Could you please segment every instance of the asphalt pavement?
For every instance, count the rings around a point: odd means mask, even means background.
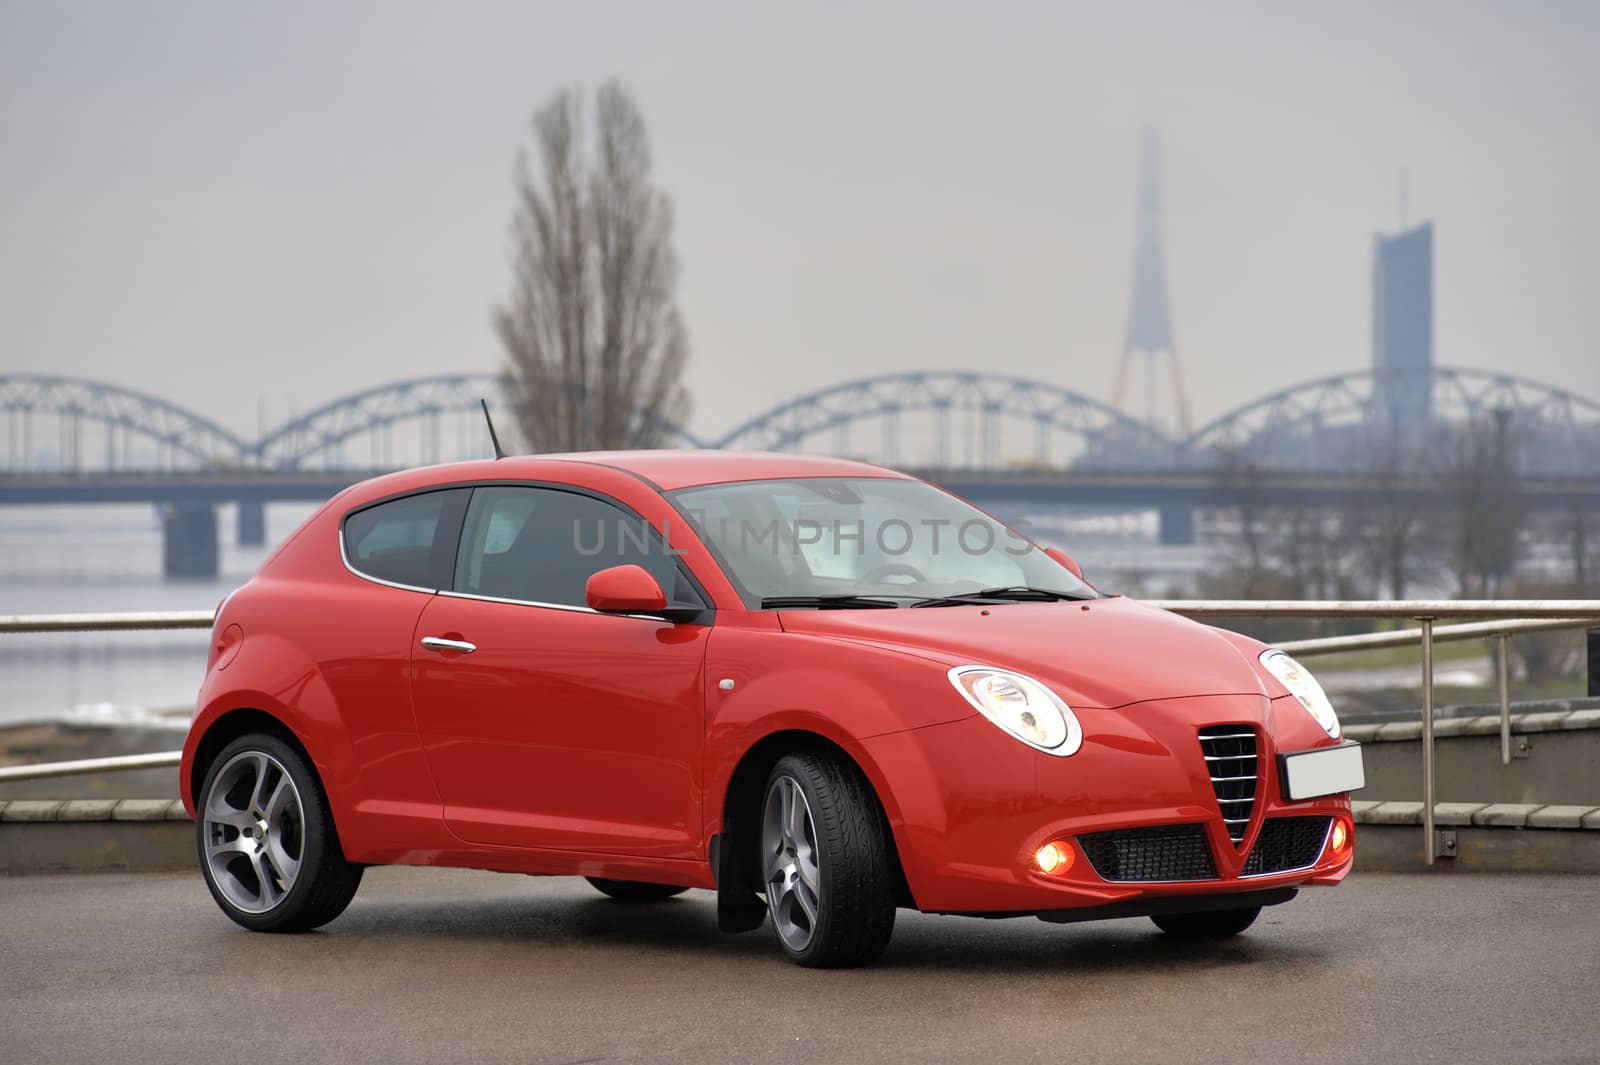
[[[739,937],[717,933],[711,895],[697,891],[665,903],[633,906],[605,900],[580,880],[547,880],[462,871],[373,868],[349,912],[319,933],[295,936],[251,935],[225,920],[195,874],[115,874],[0,878],[0,1063],[343,1062],[567,1065],[604,1062],[1046,1062],[1189,1063],[1600,1062],[1600,877],[1505,874],[1354,874],[1341,888],[1308,890],[1232,942],[1200,946],[1166,940],[1144,919],[1069,926],[901,914],[890,950],[876,967],[849,971],[804,971],[782,960],[770,927]]]

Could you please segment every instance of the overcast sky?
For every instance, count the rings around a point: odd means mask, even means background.
[[[408,375],[499,367],[488,313],[505,289],[511,162],[532,110],[559,86],[620,76],[635,88],[652,131],[659,180],[675,199],[697,431],[711,433],[794,393],[866,373],[922,367],[996,369],[1042,378],[1109,400],[1130,295],[1140,123],[1160,122],[1172,314],[1198,417],[1310,377],[1368,365],[1372,234],[1401,223],[1400,173],[1407,173],[1409,221],[1436,221],[1436,358],[1442,364],[1505,370],[1600,397],[1600,205],[1600,4],[1358,3],[560,4],[0,3],[0,372],[58,372],[124,382],[202,409],[243,434],[349,390]]]

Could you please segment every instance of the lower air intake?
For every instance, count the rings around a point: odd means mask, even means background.
[[[1283,872],[1309,867],[1314,864],[1321,852],[1330,826],[1330,817],[1315,817],[1268,818],[1263,824],[1255,845],[1248,857],[1241,876],[1255,876]]]
[[[1115,830],[1077,836],[1078,843],[1097,873],[1108,882],[1163,882],[1209,880],[1217,879],[1217,874],[1203,825],[1193,824]]]

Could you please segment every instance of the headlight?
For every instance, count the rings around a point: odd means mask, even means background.
[[[986,718],[1026,744],[1046,753],[1063,757],[1076,753],[1082,742],[1081,726],[1067,704],[1041,682],[1021,674],[992,668],[972,665],[952,668],[948,675],[952,684]]]
[[[1260,664],[1281,682],[1284,686],[1308,711],[1331,738],[1338,739],[1341,731],[1339,722],[1331,703],[1320,685],[1308,671],[1289,655],[1277,649],[1268,649],[1259,656]]]

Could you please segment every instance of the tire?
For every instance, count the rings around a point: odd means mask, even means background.
[[[1220,939],[1240,934],[1253,924],[1261,912],[1261,906],[1238,909],[1152,916],[1152,921],[1164,932],[1175,937],[1187,939]]]
[[[600,892],[617,901],[632,903],[654,902],[668,899],[687,891],[686,887],[671,885],[591,877],[584,878]]]
[[[892,936],[896,907],[896,877],[888,826],[870,786],[855,768],[822,754],[796,753],[781,758],[770,773],[760,812],[759,854],[760,869],[769,911],[786,956],[802,966],[822,968],[868,964],[880,956]]]
[[[257,733],[235,739],[216,756],[206,774],[197,805],[197,846],[202,872],[213,898],[228,917],[245,928],[261,932],[300,932],[326,924],[344,911],[359,887],[364,867],[345,861],[323,788],[305,756],[276,735]]]

